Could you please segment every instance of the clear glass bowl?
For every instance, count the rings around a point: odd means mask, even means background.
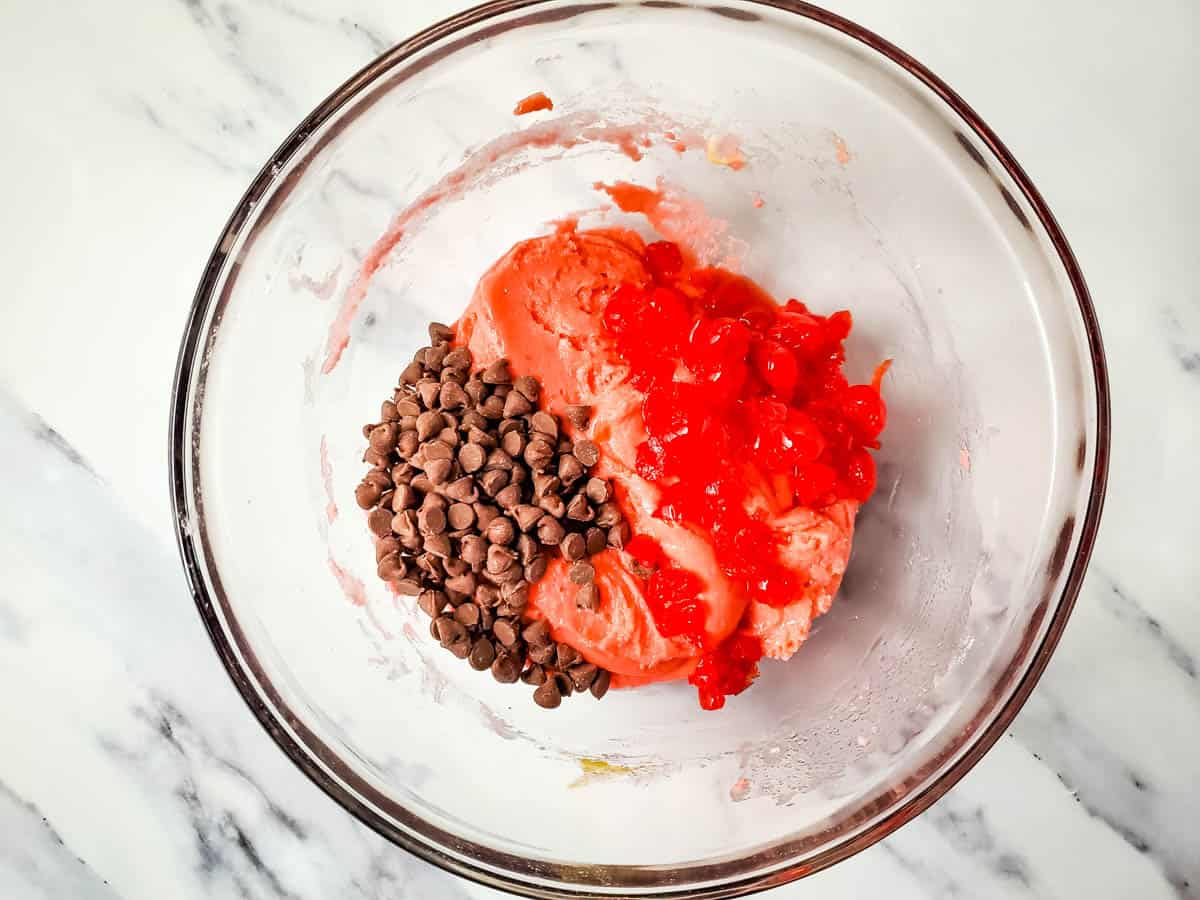
[[[1062,234],[1034,187],[996,137],[948,87],[894,46],[838,17],[801,3],[577,3],[493,2],[436,26],[395,48],[344,85],[303,122],[256,179],[221,236],[199,290],[180,356],[172,421],[172,483],[182,553],[203,619],[237,688],[285,753],[347,810],[398,845],[463,876],[532,896],[730,896],[796,879],[863,849],[927,807],[979,759],[1017,713],[1060,636],[1083,575],[1100,512],[1108,457],[1108,397],[1099,334],[1083,280]],[[793,661],[766,664],[761,681],[718,713],[702,712],[687,685],[664,685],[540,711],[520,687],[498,685],[434,647],[420,614],[377,582],[372,547],[352,490],[363,473],[361,432],[432,320],[454,321],[483,270],[515,241],[546,230],[553,219],[584,209],[583,224],[626,220],[600,211],[595,180],[653,183],[659,175],[685,190],[728,226],[721,244],[777,296],[800,296],[821,312],[848,307],[856,315],[848,366],[861,379],[880,358],[893,357],[878,494],[862,513],[849,573],[838,601]],[[704,138],[735,134],[748,163],[740,172],[670,148],[666,132]],[[350,340],[336,367],[326,373],[331,326],[342,314]],[[516,119],[515,100],[543,88],[555,110]],[[356,308],[359,269],[380,265]],[[659,139],[640,155],[626,138],[643,133]],[[371,256],[391,226],[390,251]]]

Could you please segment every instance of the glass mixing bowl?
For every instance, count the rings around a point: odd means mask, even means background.
[[[791,2],[509,2],[474,9],[415,36],[356,75],[307,118],[257,177],[218,242],[195,301],[179,364],[172,420],[172,480],[181,549],[201,613],[223,662],[254,713],[294,762],[352,814],[397,844],[455,873],[531,896],[730,896],[796,879],[865,848],[928,806],[971,767],[1006,728],[1048,661],[1078,590],[1099,519],[1108,455],[1107,391],[1099,333],[1082,277],[1058,225],[1012,156],[958,96],[910,57],[869,32],[817,8]],[[624,179],[651,186],[659,177],[685,191],[717,223],[713,245],[780,297],[800,296],[821,313],[848,307],[857,319],[847,366],[860,381],[882,357],[896,360],[884,387],[891,413],[879,459],[880,489],[861,514],[853,557],[840,598],[793,661],[766,664],[759,683],[715,714],[699,710],[693,689],[675,683],[539,710],[522,687],[499,685],[433,646],[421,614],[378,581],[369,533],[352,491],[363,473],[361,424],[372,419],[431,320],[454,321],[483,270],[512,244],[570,213],[589,223],[646,224],[606,209],[592,182]],[[553,97],[554,111],[514,118],[514,102],[538,89]]]

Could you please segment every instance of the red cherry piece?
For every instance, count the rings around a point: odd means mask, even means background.
[[[661,280],[673,277],[679,273],[683,266],[683,260],[681,252],[677,244],[667,241],[658,241],[648,245],[645,250],[645,255],[647,266],[656,279]]]
[[[655,516],[709,538],[720,567],[746,600],[780,607],[795,600],[803,576],[782,563],[783,538],[769,523],[770,517],[795,505],[819,510],[842,500],[866,500],[876,488],[875,463],[867,449],[876,448],[888,414],[879,388],[889,363],[879,366],[870,385],[849,385],[843,372],[844,343],[854,324],[848,311],[821,316],[795,298],[781,308],[750,280],[719,268],[691,268],[676,244],[660,240],[647,246],[643,258],[652,283],[622,285],[609,299],[603,314],[604,328],[628,370],[627,381],[643,395],[642,417],[647,437],[636,449],[635,472],[660,490]],[[638,535],[625,546],[647,576],[645,598],[660,633],[689,641],[704,650],[690,681],[697,687],[703,708],[718,708],[753,681],[762,649],[756,638],[741,636],[710,647],[700,578],[672,563],[653,540]]]
[[[706,605],[699,599],[704,585],[695,574],[684,569],[672,566],[658,569],[651,576],[647,584],[645,597],[659,632],[665,637],[682,637],[698,645],[703,644],[705,631]]]
[[[877,391],[869,385],[855,385],[847,389],[841,397],[840,404],[845,419],[861,438],[867,441],[873,440],[881,433],[886,424],[886,409]]]

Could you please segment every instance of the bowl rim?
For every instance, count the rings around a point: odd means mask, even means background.
[[[195,366],[216,323],[211,321],[223,270],[255,208],[278,179],[278,174],[328,120],[385,72],[432,45],[489,19],[563,0],[489,0],[425,28],[389,49],[349,78],[308,114],[261,168],[229,217],[203,270],[184,332],[172,387],[168,457],[175,537],[194,601],[217,654],[243,700],[271,738],[303,773],[345,810],[386,840],[449,872],[481,884],[530,897],[553,898],[614,897],[613,889],[664,898],[727,898],[769,889],[825,869],[880,841],[931,806],[972,769],[1006,731],[1036,685],[1060,639],[1080,591],[1097,534],[1106,491],[1109,468],[1111,415],[1107,365],[1096,313],[1079,264],[1059,224],[1028,175],[988,125],[949,85],[904,50],[847,18],[801,0],[743,0],[739,2],[795,14],[841,33],[898,65],[936,95],[985,144],[1031,206],[1061,262],[1075,296],[1090,355],[1094,382],[1096,443],[1091,484],[1078,541],[1058,603],[1044,635],[1007,700],[974,739],[942,773],[871,826],[813,854],[807,860],[699,887],[658,890],[672,881],[584,886],[547,886],[465,860],[393,826],[326,772],[281,724],[260,697],[223,628],[202,573],[207,554],[197,548],[194,535],[202,531],[190,513],[188,468]]]

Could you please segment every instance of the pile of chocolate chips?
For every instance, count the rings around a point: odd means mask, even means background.
[[[452,347],[453,330],[436,322],[428,327],[432,344],[419,350],[401,375],[392,398],[383,402],[379,422],[363,426],[370,445],[363,458],[371,467],[356,490],[357,505],[368,511],[368,526],[377,539],[378,574],[401,594],[417,597],[418,606],[431,618],[431,634],[441,645],[479,671],[489,669],[498,682],[535,685],[534,699],[541,707],[556,708],[564,696],[588,690],[598,699],[608,691],[611,674],[586,661],[575,647],[553,641],[545,621],[524,618],[531,585],[544,576],[552,552],[566,559],[578,606],[596,610],[600,599],[589,557],[610,546],[620,550],[631,537],[607,480],[588,475],[600,455],[591,440],[572,441],[560,431],[558,419],[539,407],[540,382],[527,375],[513,379],[506,359],[475,372],[470,351]],[[591,411],[575,405],[565,412],[582,431]]]

